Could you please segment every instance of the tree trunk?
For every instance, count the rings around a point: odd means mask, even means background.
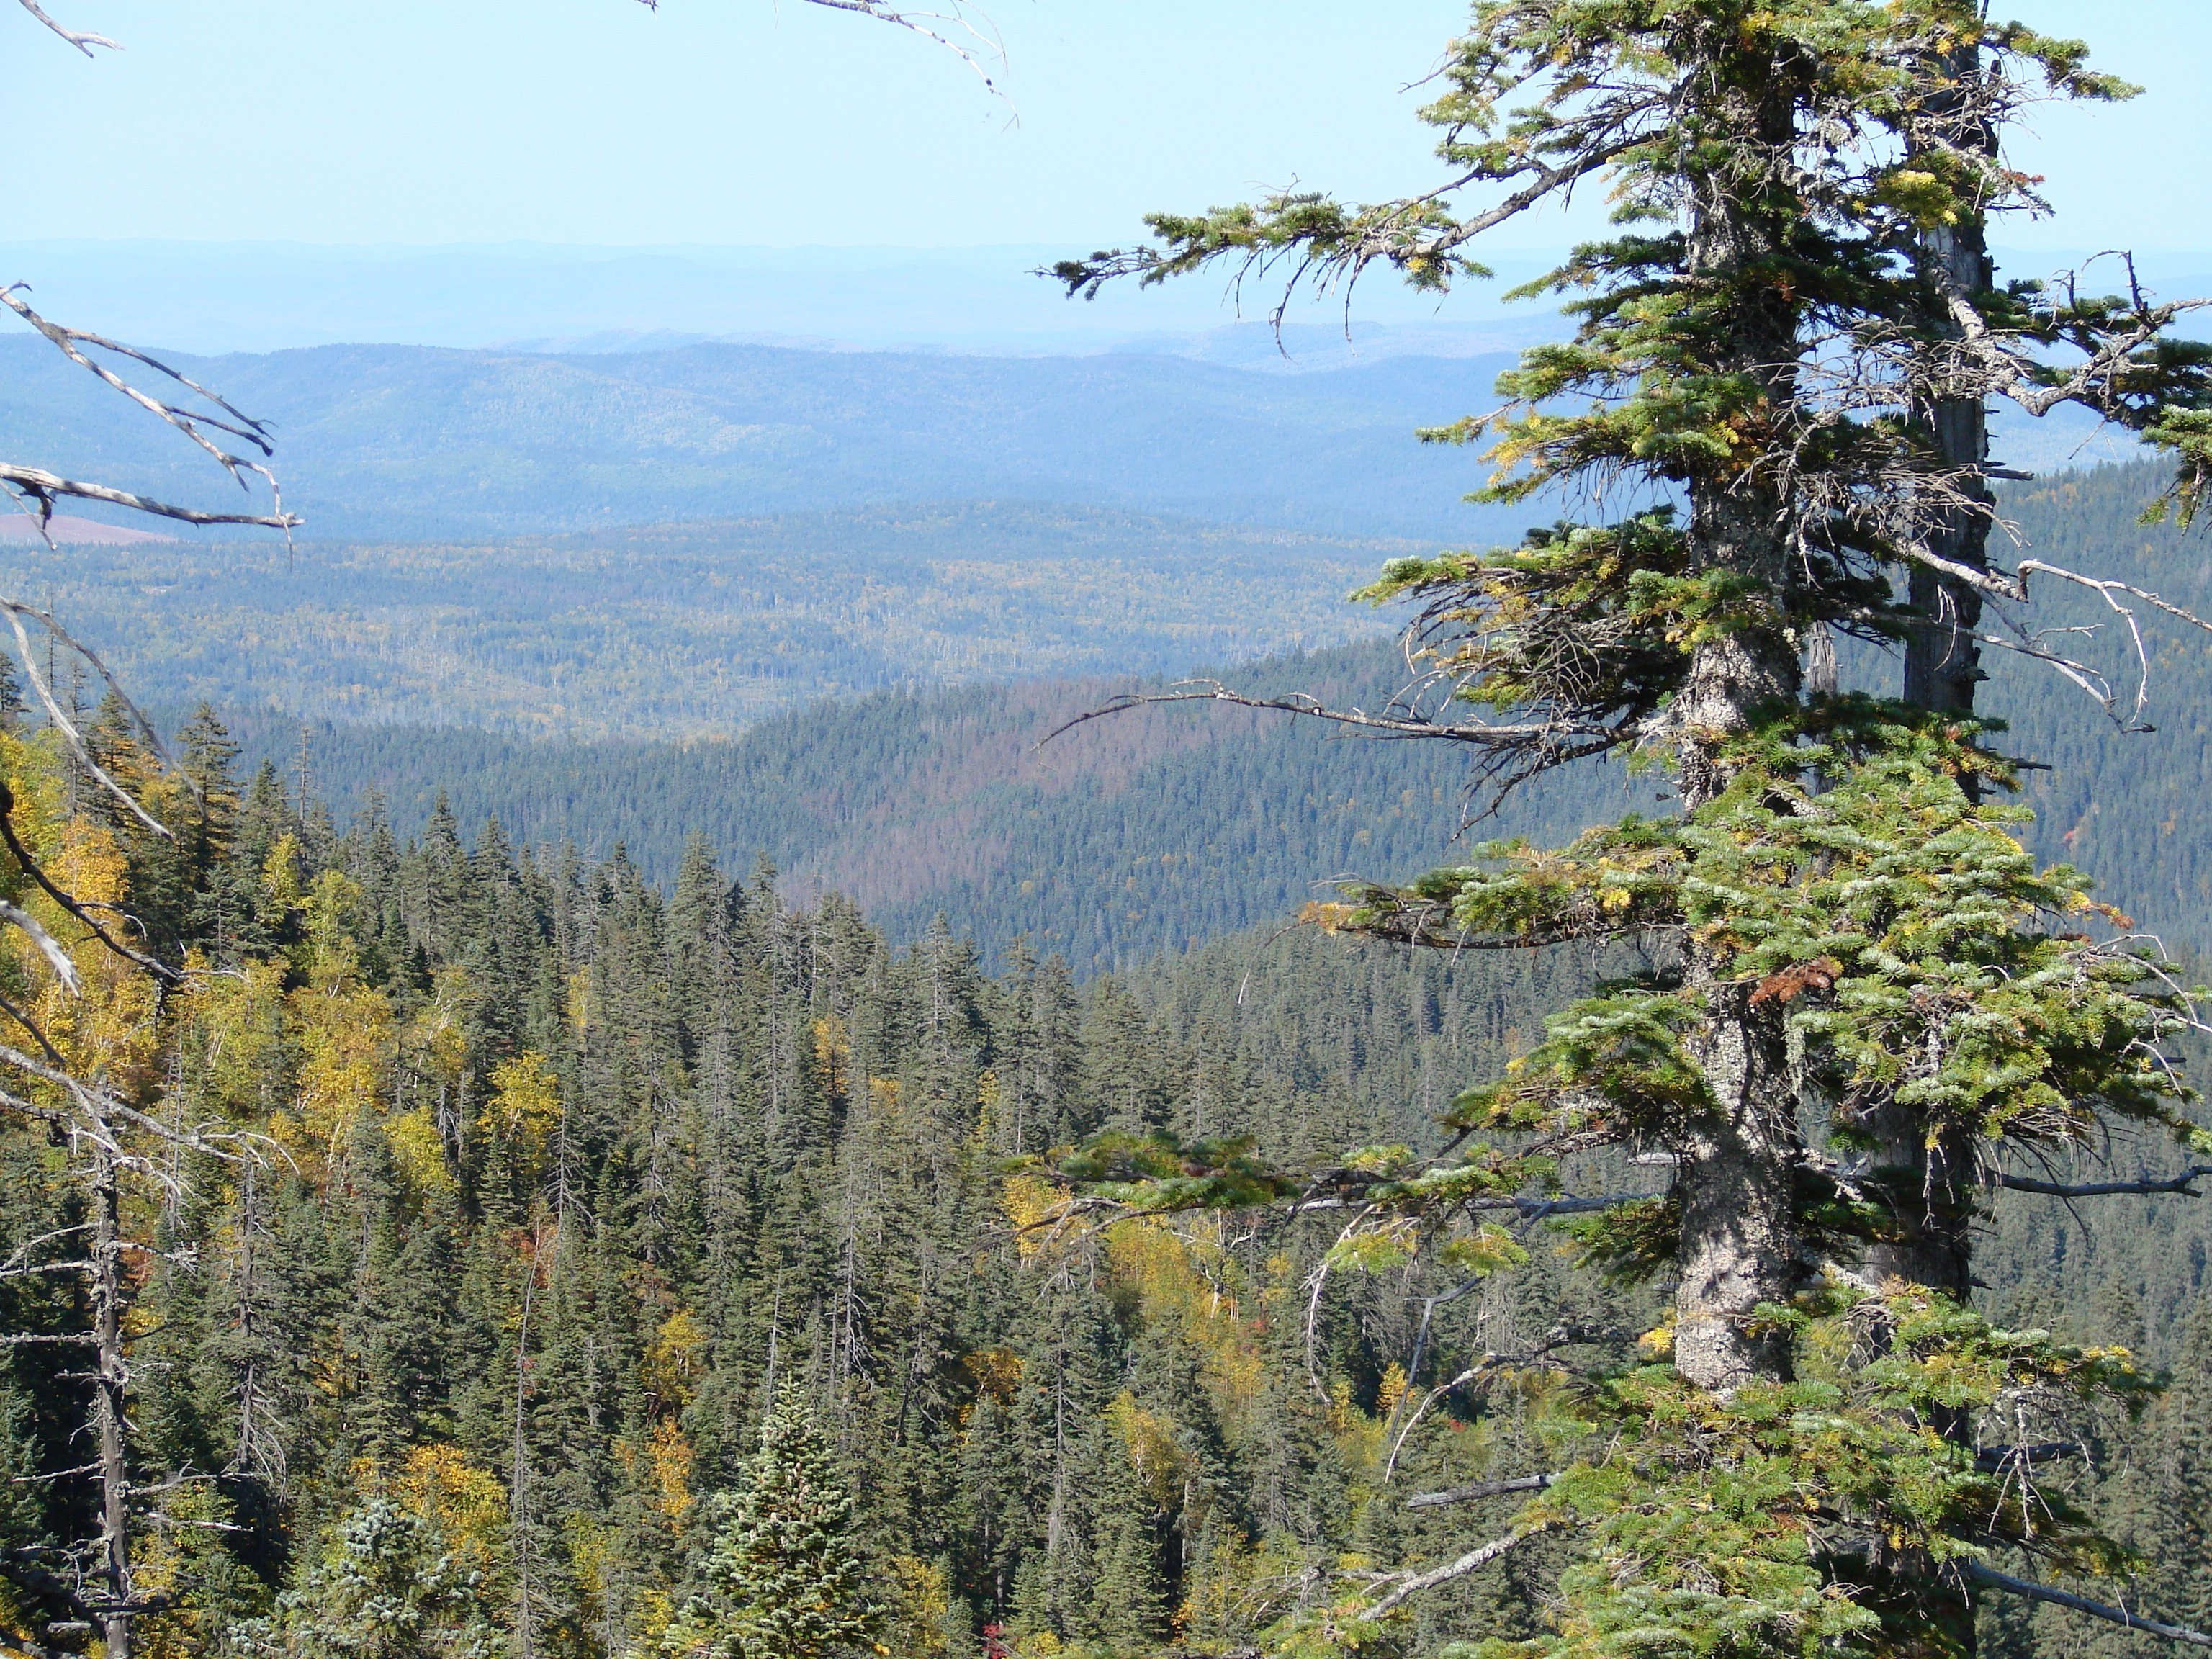
[[[1750,1381],[1787,1377],[1791,1360],[1787,1336],[1752,1329],[1753,1314],[1761,1304],[1787,1302],[1799,1272],[1794,1195],[1803,1145],[1781,1004],[1752,1005],[1752,986],[1725,980],[1711,953],[1693,945],[1687,979],[1705,1002],[1705,1022],[1689,1043],[1715,1103],[1711,1114],[1686,1127],[1677,1146],[1676,1193],[1682,1205],[1674,1360],[1680,1373],[1697,1386],[1728,1394]],[[1796,697],[1796,658],[1786,641],[1738,636],[1701,651],[1677,706],[1686,728],[1682,779],[1685,807],[1692,810],[1711,799],[1728,781],[1711,753],[1711,736],[1742,728],[1748,708]]]
[[[134,1616],[129,1547],[129,1473],[125,1444],[127,1363],[123,1344],[119,1178],[112,1153],[104,1144],[94,1148],[93,1294],[96,1364],[94,1409],[102,1521],[97,1568],[106,1659],[131,1659]]]
[[[1974,1148],[1965,1131],[1933,1132],[1920,1115],[1892,1102],[1871,1114],[1865,1127],[1873,1139],[1872,1176],[1893,1207],[1896,1236],[1873,1244],[1864,1257],[1864,1275],[1875,1285],[1901,1279],[1964,1301],[1970,1292]],[[1922,622],[1906,642],[1903,693],[1906,702],[1933,711],[1971,714],[1984,673],[1975,638],[1984,604],[1978,590],[1917,566],[1909,579],[1911,606]],[[1994,284],[1984,220],[1975,217],[1924,233],[1918,255],[1931,283],[1938,275],[1972,293]],[[1989,430],[1985,404],[1976,397],[1936,398],[1922,413],[1948,472],[1979,469],[1987,460]],[[1985,568],[1994,501],[1986,483],[1976,471],[1963,484],[1969,504],[1945,514],[1930,538],[1932,550],[1954,563]],[[1963,85],[1983,73],[1978,47],[1969,46],[1942,64],[1943,73]],[[1936,330],[1949,328],[1948,312],[1938,302],[1929,321]],[[1983,136],[1984,148],[1994,153],[1994,134]]]
[[[1798,1273],[1795,1193],[1803,1142],[1780,1009],[1751,1005],[1750,987],[1728,982],[1712,956],[1692,945],[1687,987],[1703,998],[1705,1020],[1689,1044],[1711,1094],[1712,1111],[1679,1134],[1675,1193],[1681,1204],[1674,1363],[1687,1382],[1724,1395],[1753,1380],[1786,1378],[1791,1360],[1787,1337],[1753,1329],[1754,1310],[1791,1296]],[[1794,402],[1798,304],[1753,270],[1783,253],[1787,238],[1780,214],[1760,197],[1760,185],[1725,172],[1696,179],[1689,193],[1689,285],[1729,293],[1734,311],[1713,345],[1711,371],[1741,376],[1766,388],[1765,405],[1737,417],[1759,422]],[[1759,711],[1796,706],[1802,692],[1799,648],[1778,622],[1743,627],[1696,648],[1684,684],[1668,711],[1684,810],[1695,811],[1725,791],[1733,775],[1719,742],[1747,731]],[[1794,586],[1782,506],[1767,478],[1730,471],[1692,482],[1689,532],[1693,568],[1742,576],[1774,600],[1778,616]],[[1727,124],[1779,155],[1790,149],[1796,112],[1769,66],[1717,46],[1714,58],[1729,64],[1730,86],[1717,97]]]

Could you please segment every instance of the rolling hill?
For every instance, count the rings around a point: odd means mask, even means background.
[[[1479,480],[1470,456],[1416,443],[1415,426],[1457,418],[1484,400],[1508,356],[1401,356],[1299,375],[1139,354],[1031,358],[825,351],[703,343],[669,350],[559,355],[354,345],[179,362],[179,367],[275,428],[288,504],[306,515],[314,539],[436,540],[528,534],[930,501],[977,499],[1067,503],[1334,534],[1484,537],[1517,532],[1523,514],[1468,509],[1459,497]],[[0,447],[63,471],[127,477],[133,487],[205,503],[227,489],[201,456],[33,338],[0,340]]]

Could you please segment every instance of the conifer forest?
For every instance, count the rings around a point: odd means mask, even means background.
[[[2013,149],[2039,109],[2135,99],[2088,48],[1960,0],[1477,0],[1421,93],[1438,171],[1376,203],[1303,188],[1146,221],[1143,238],[1039,271],[1077,304],[1200,278],[1284,296],[1400,283],[1437,301],[1486,278],[1486,238],[1582,195],[1610,220],[1523,291],[1561,325],[1404,423],[1476,485],[1468,525],[1534,524],[1504,546],[1297,534],[1003,502],[349,555],[181,600],[137,574],[148,543],[78,559],[51,539],[64,507],[295,547],[276,432],[172,364],[0,297],[66,367],[246,492],[216,511],[21,459],[0,466],[40,546],[0,573],[95,619],[0,593],[15,648],[0,660],[0,1656],[31,1659],[2126,1659],[2212,1644],[2212,1013],[2201,805],[2212,583],[2197,544],[2212,481],[2212,301],[2161,296],[2125,253],[2042,281],[1999,270],[1992,228],[2054,211]],[[300,597],[319,573],[448,608],[406,659],[373,629],[299,678],[339,706],[392,664],[406,726],[309,732],[289,769],[255,734],[301,729],[222,678],[252,649],[313,655],[329,619]],[[1002,97],[979,13],[809,0],[879,24]],[[2127,465],[2038,480],[2000,451],[2051,418],[2116,435]],[[1348,554],[1374,554],[1356,623],[1305,628]],[[642,652],[621,583],[691,622]],[[7,446],[79,443],[77,414],[0,427]],[[595,378],[638,389],[703,368],[644,356]],[[888,550],[839,562],[813,538],[859,526]],[[42,44],[109,48],[22,0]],[[1273,658],[1183,680],[1198,649]],[[526,705],[530,738],[465,717]]]

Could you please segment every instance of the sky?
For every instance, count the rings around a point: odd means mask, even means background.
[[[1045,244],[1084,247],[1129,236],[1147,209],[1200,207],[1298,179],[1355,197],[1395,193],[1431,176],[1416,82],[1466,13],[1450,0],[985,0],[1007,50],[997,100],[947,55],[890,27],[788,0],[52,0],[64,21],[115,36],[127,50],[88,63],[21,18],[0,21],[18,71],[0,117],[0,144],[40,185],[12,193],[6,240],[99,238],[329,243],[960,246]],[[2212,141],[2212,8],[2200,0],[2012,0],[2021,21],[2097,41],[2103,64],[2151,88],[2119,110],[2042,110],[2019,159],[2049,178],[2064,222],[2007,233],[2019,245],[2211,246],[2212,172],[2200,164]],[[1504,242],[1559,240],[1560,228],[1533,223]]]
[[[1006,48],[995,96],[951,55],[894,28],[787,0],[49,0],[65,22],[114,36],[126,49],[88,63],[21,16],[0,15],[0,43],[18,67],[0,129],[20,181],[0,228],[9,276],[40,274],[41,292],[137,337],[189,349],[257,349],[343,338],[466,344],[618,330],[963,343],[955,315],[1051,349],[1078,333],[1202,327],[1232,319],[1218,293],[1122,299],[1079,314],[1024,274],[1039,259],[1137,239],[1146,210],[1200,208],[1297,181],[1365,199],[1422,187],[1436,177],[1417,86],[1467,12],[1461,0],[984,0]],[[2173,255],[2167,268],[2212,271],[2212,6],[2201,0],[2013,0],[2022,21],[2096,40],[2102,64],[2149,88],[2121,108],[2036,110],[2014,159],[2047,180],[2060,220],[2004,226],[1998,240],[2030,262],[2118,245]],[[1563,245],[1590,225],[1549,218],[1505,228],[1486,240],[1510,266]],[[1384,320],[1495,313],[1480,292],[1437,312],[1377,294],[1361,306]],[[732,250],[795,252],[733,284]],[[620,272],[590,250],[629,250]]]

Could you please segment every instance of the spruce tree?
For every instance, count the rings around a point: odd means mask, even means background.
[[[2049,657],[2019,617],[2030,588],[2088,580],[2038,560],[2003,568],[1984,557],[1996,513],[1976,410],[2000,397],[2037,416],[2073,403],[2142,434],[2179,461],[2160,509],[2192,515],[2212,468],[2212,350],[2169,332],[2190,307],[2064,283],[1997,285],[1978,244],[1988,216],[2043,206],[2001,143],[2033,97],[2107,100],[2130,90],[2088,70],[2083,46],[1986,19],[1978,0],[1479,0],[1429,109],[1449,177],[1422,195],[1361,208],[1309,192],[1151,222],[1158,245],[1060,266],[1075,292],[1125,275],[1151,283],[1220,263],[1328,283],[1385,267],[1434,292],[1481,272],[1471,252],[1485,231],[1579,190],[1607,190],[1619,228],[1525,291],[1566,296],[1576,337],[1529,350],[1498,386],[1505,407],[1427,435],[1490,446],[1492,502],[1652,505],[1532,531],[1518,547],[1396,561],[1367,597],[1419,607],[1410,641],[1438,697],[1389,716],[1317,711],[1357,726],[1465,744],[1492,789],[1603,756],[1668,768],[1680,810],[1593,829],[1563,849],[1500,841],[1405,887],[1358,884],[1314,917],[1328,928],[1455,951],[1635,946],[1634,971],[1557,1014],[1542,1044],[1453,1104],[1437,1156],[1371,1147],[1326,1170],[1268,1171],[1238,1145],[1184,1146],[1131,1121],[1065,1167],[1067,1176],[1139,1212],[1282,1197],[1352,1212],[1332,1262],[1372,1272],[1435,1251],[1480,1275],[1518,1259],[1498,1212],[1539,1213],[1607,1152],[1670,1166],[1668,1190],[1632,1203],[1577,1202],[1583,1260],[1626,1280],[1673,1280],[1672,1314],[1642,1345],[1649,1363],[1586,1375],[1574,1414],[1590,1439],[1510,1526],[1456,1559],[1378,1574],[1313,1620],[1316,1637],[1361,1644],[1407,1600],[1547,1534],[1570,1540],[1542,1654],[1966,1651],[1981,1589],[2050,1598],[2034,1576],[2112,1574],[2127,1558],[2022,1456],[1985,1449],[2023,1389],[2052,1407],[2138,1398],[2144,1381],[2128,1355],[1996,1328],[1966,1307],[1967,1220],[2008,1159],[2096,1146],[2114,1124],[2147,1124],[2201,1150],[2171,1048],[2195,1018],[2170,967],[2095,904],[2075,872],[2038,869],[2017,842],[2016,769],[1961,707],[1975,645],[2008,641]],[[1832,670],[1836,635],[1908,651],[1906,699],[1839,692]]]
[[[688,1659],[831,1659],[867,1650],[882,1612],[871,1595],[869,1571],[854,1537],[855,1503],[796,1382],[782,1383],[764,1425],[746,1487],[723,1504],[702,1571],[705,1589],[688,1603],[665,1638],[666,1651]]]

